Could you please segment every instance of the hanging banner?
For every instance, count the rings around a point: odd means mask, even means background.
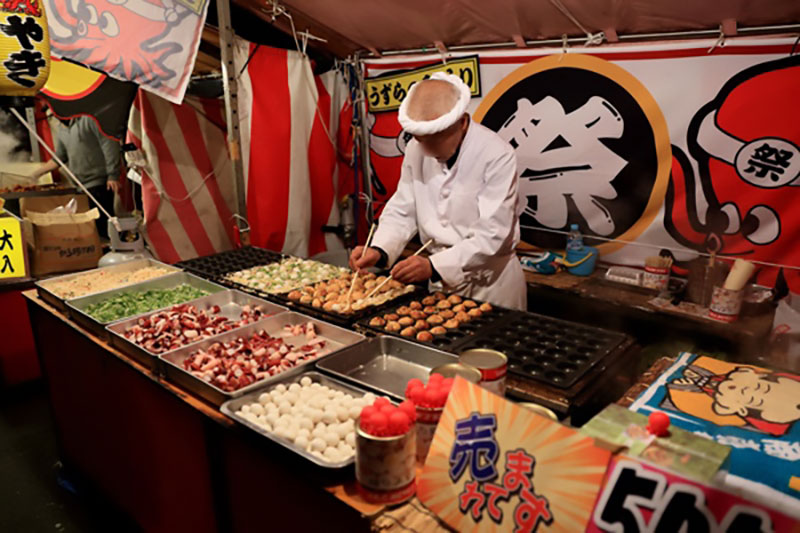
[[[102,71],[119,80],[133,82],[173,103],[181,104],[194,65],[208,8],[208,1],[132,0],[122,2],[111,0],[88,0],[77,3],[64,0],[44,0],[48,10],[52,55],[62,57]]]
[[[477,56],[463,58],[455,59],[444,64],[433,65],[408,71],[403,71],[393,74],[388,74],[366,80],[366,88],[369,112],[375,113],[386,111],[398,110],[402,101],[413,85],[419,81],[427,79],[436,72],[443,72],[456,75],[470,88],[473,97],[481,96],[480,74]]]
[[[782,532],[797,531],[800,526],[797,521],[769,507],[752,502],[728,492],[707,486],[663,470],[623,457],[613,459],[607,474],[607,480],[596,506],[587,533],[594,533],[662,531],[667,532],[690,531],[701,531],[717,533],[756,532]]]
[[[610,458],[610,452],[595,446],[594,440],[511,402],[461,378],[457,377],[437,428],[418,484],[417,495],[424,504],[457,531],[575,532],[584,530],[588,522]]]
[[[34,96],[47,80],[50,66],[50,45],[46,16],[40,0],[0,0],[0,96]]]
[[[800,83],[800,55],[789,56],[795,39],[764,39],[729,39],[724,47],[714,47],[714,41],[694,41],[631,46],[624,45],[575,50],[545,49],[479,53],[478,59],[482,96],[472,99],[469,111],[475,120],[492,129],[515,148],[518,160],[519,190],[526,209],[521,217],[523,241],[545,248],[564,249],[564,230],[577,223],[584,236],[604,239],[596,243],[605,261],[640,266],[661,247],[675,249],[678,260],[692,259],[700,252],[800,267],[800,247],[793,246],[800,234],[800,225],[793,223],[800,175],[800,106],[796,106],[796,88]],[[394,193],[408,136],[401,130],[394,111],[369,114],[373,193],[378,207]],[[369,79],[441,64],[439,55],[370,60],[364,65]],[[795,292],[800,291],[800,270],[760,265],[755,279],[771,287],[781,273]]]
[[[739,486],[749,487],[750,492],[767,495],[774,502],[791,501],[796,508],[800,501],[800,375],[729,362],[684,352],[677,362],[656,380],[631,406],[631,410],[647,415],[656,410],[667,412],[674,425],[732,448],[728,476]]]

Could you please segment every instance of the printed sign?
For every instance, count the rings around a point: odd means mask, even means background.
[[[589,525],[586,531],[590,533],[622,533],[700,531],[719,533],[757,532],[764,533],[798,531],[798,523],[781,513],[743,499],[730,493],[689,480],[665,471],[621,456],[613,460],[608,472],[608,480],[601,494]]]
[[[526,532],[539,531],[568,532],[583,531],[588,523],[611,453],[594,445],[593,439],[532,412],[463,379],[457,378],[439,423],[422,473],[418,481],[418,498],[456,531],[507,531]]]
[[[0,279],[4,279],[27,277],[27,272],[25,260],[24,242],[22,236],[22,230],[20,221],[14,217],[2,216],[0,219]]]
[[[480,96],[481,91],[478,56],[472,56],[449,61],[445,64],[437,64],[395,74],[390,74],[366,80],[366,88],[370,112],[392,111],[399,109],[401,103],[413,85],[418,82],[428,78],[436,72],[445,72],[459,76],[463,82],[470,87],[472,96]]]
[[[9,95],[34,95],[45,82],[49,73],[49,41],[46,21],[38,0],[26,1],[0,1],[0,94]]]

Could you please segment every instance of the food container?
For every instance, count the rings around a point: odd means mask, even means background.
[[[424,464],[438,424],[445,407],[432,408],[416,406],[416,459],[420,464]]]
[[[103,340],[109,340],[110,335],[106,328],[107,325],[120,321],[102,322],[98,321],[87,313],[86,309],[96,303],[101,302],[125,292],[143,291],[153,289],[171,289],[185,284],[205,291],[212,295],[226,290],[225,287],[185,272],[179,272],[128,286],[70,300],[66,302],[70,317],[77,323]],[[155,309],[134,316],[138,317],[152,313]],[[124,320],[131,317],[125,317],[119,320]]]
[[[318,362],[317,368],[346,380],[390,396],[399,401],[405,400],[405,386],[410,379],[415,378],[426,381],[431,369],[445,364],[458,362],[454,355],[398,338],[387,336],[379,336],[339,352]]]
[[[652,289],[662,291],[667,289],[669,283],[670,271],[670,267],[645,266],[645,270],[642,282],[642,286]]]
[[[446,378],[453,377],[460,377],[472,383],[478,384],[481,381],[482,375],[480,371],[473,367],[465,365],[461,363],[454,362],[439,366],[431,370],[430,374],[439,374]]]
[[[481,374],[480,386],[492,392],[501,396],[505,396],[505,384],[507,371],[508,359],[504,353],[494,350],[483,348],[477,348],[464,351],[459,356],[459,363],[476,368]]]
[[[178,266],[203,277],[216,280],[224,283],[222,278],[228,273],[278,261],[286,257],[282,254],[253,246],[246,246],[241,248],[230,250],[207,256],[187,260],[176,264]]]
[[[244,306],[260,306],[268,316],[263,318],[283,313],[287,311],[285,307],[262,300],[238,291],[231,289],[187,302],[201,310],[210,308],[216,305],[220,307],[220,315],[232,320],[238,320]],[[165,355],[171,352],[164,352],[160,354],[153,353],[125,337],[125,332],[131,327],[137,324],[140,319],[173,308],[171,306],[135,317],[116,322],[107,327],[110,337],[111,344],[127,355],[155,371],[164,370],[159,368],[159,355]],[[180,347],[180,349],[197,344],[191,343]],[[207,339],[200,339],[195,342],[201,342]],[[235,331],[240,328],[235,328],[230,331]]]
[[[313,324],[319,337],[324,338],[330,351],[323,358],[344,348],[361,342],[365,339],[363,335],[295,313],[289,312],[270,317],[241,328],[219,335],[165,354],[160,357],[164,364],[166,378],[217,406],[230,399],[239,397],[265,386],[304,372],[315,360],[307,361],[276,375],[253,383],[235,391],[225,391],[201,379],[184,369],[183,361],[199,350],[205,350],[213,344],[228,342],[239,337],[248,337],[259,331],[263,330],[272,336],[280,336],[286,324],[293,326],[309,323]],[[285,337],[286,342],[296,344],[302,340],[294,341],[292,337]]]
[[[709,308],[709,317],[719,321],[728,322],[732,322],[737,321],[742,304],[743,294],[744,290],[733,290],[718,286],[713,289],[711,302]]]
[[[138,259],[132,261],[55,277],[37,281],[35,285],[40,298],[54,307],[63,311],[68,310],[64,299],[53,292],[49,289],[59,283],[72,280],[90,274],[102,272],[116,273],[127,272],[134,272],[141,269],[149,267],[158,267],[170,271],[166,274],[181,272],[181,269],[152,259]],[[100,291],[95,292],[83,295],[83,297],[95,294]],[[121,285],[113,289],[121,287],[130,286],[131,285]],[[156,277],[145,281],[149,281],[160,278]]]
[[[226,401],[221,407],[221,412],[250,429],[290,450],[317,465],[329,469],[340,469],[354,463],[354,457],[335,463],[325,461],[290,441],[264,429],[260,426],[247,420],[237,414],[243,405],[257,401],[261,393],[270,391],[279,384],[289,385],[298,382],[304,377],[308,377],[314,382],[356,396],[363,396],[366,391],[313,371],[309,371],[291,376],[280,375],[278,379],[271,382],[270,386],[260,388],[234,399]]]
[[[413,497],[416,491],[415,477],[416,473],[416,430],[414,424],[406,434],[389,437],[375,437],[360,429],[360,419],[356,425],[356,476],[359,491],[364,499],[372,503],[389,504],[404,502]]]

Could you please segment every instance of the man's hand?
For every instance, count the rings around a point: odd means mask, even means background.
[[[402,283],[416,283],[430,279],[433,273],[432,266],[429,259],[421,256],[412,256],[396,264],[390,273],[394,279]]]
[[[366,252],[364,252],[364,246],[357,246],[351,253],[349,264],[352,270],[357,271],[374,266],[379,261],[381,256],[379,252],[372,248],[367,248]],[[364,256],[362,259],[362,252]]]
[[[120,183],[117,181],[108,180],[107,183],[107,189],[112,190],[115,194],[119,194],[120,188]]]

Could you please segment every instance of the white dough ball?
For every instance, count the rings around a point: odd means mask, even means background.
[[[250,411],[250,406],[249,404],[245,404],[240,408],[240,412],[243,414],[249,413]]]
[[[284,431],[287,439],[293,441],[297,438],[297,429],[293,427],[290,427]]]
[[[284,384],[280,384],[275,387],[275,390],[281,393],[285,393],[287,390],[286,386]]]
[[[297,393],[301,390],[301,386],[297,383],[293,383],[288,387],[288,391],[292,393]]]
[[[336,422],[337,420],[337,416],[335,412],[330,410],[326,410],[322,415],[322,421],[326,424],[332,424]]]
[[[339,424],[336,428],[336,433],[338,436],[340,440],[341,440],[345,439],[347,435],[351,432],[351,429],[344,424]]]
[[[365,405],[372,405],[377,397],[372,393],[368,393],[364,395],[363,399],[365,403]]]
[[[269,432],[273,432],[273,426],[268,423],[266,423],[262,426],[265,431]]]
[[[305,450],[308,446],[309,445],[309,441],[307,436],[299,435],[295,438],[294,442],[295,444]]]
[[[320,383],[315,382],[310,385],[310,387],[313,389],[320,389],[321,387]]]
[[[340,460],[340,454],[338,450],[334,447],[327,447],[324,452],[324,457],[332,462],[336,462]]]
[[[327,429],[325,428],[315,428],[311,433],[312,436],[318,438],[323,438],[327,433]]]
[[[345,395],[345,394],[343,391],[339,390],[337,391],[335,391],[333,397],[337,399],[343,399]]]
[[[311,386],[312,382],[311,378],[307,376],[301,378],[300,383],[301,386],[306,387],[307,387]]]
[[[311,436],[311,432],[309,429],[305,428],[300,428],[297,432],[297,437],[303,436],[307,438]]]
[[[355,419],[359,417],[361,412],[362,408],[357,406],[351,406],[348,412],[349,416],[351,419]]]
[[[256,415],[256,416],[264,414],[264,410],[263,406],[259,403],[255,403],[250,406],[250,412]]]
[[[300,428],[309,430],[310,431],[314,428],[314,424],[311,418],[304,417],[300,419],[298,424]]]
[[[338,407],[336,411],[336,414],[339,421],[342,422],[346,421],[350,417],[348,409],[347,409],[343,407]]]
[[[298,397],[297,393],[291,392],[287,392],[289,393],[285,394],[283,399],[293,405],[297,403]]]
[[[270,393],[270,397],[271,397],[273,403],[279,403],[279,402],[283,396],[283,393],[276,390],[272,390]]]
[[[291,409],[291,405],[290,403],[286,401],[282,401],[279,405],[279,410],[282,415],[284,414],[288,414],[289,413]]]
[[[270,425],[274,426],[278,423],[279,416],[274,413],[270,413],[266,415],[266,420]]]
[[[353,433],[348,433],[346,437],[345,436],[345,441],[350,447],[354,448],[356,439],[355,438],[355,434]]]
[[[270,395],[267,393],[263,393],[259,395],[258,399],[259,403],[263,405],[268,403],[272,400],[271,399]]]
[[[326,449],[327,445],[325,440],[321,438],[317,437],[310,442],[310,446],[313,451],[317,451],[321,452]]]
[[[343,456],[345,457],[349,457],[349,456],[354,454],[355,453],[353,448],[348,444],[344,442],[343,442],[339,444],[338,449]]]
[[[329,431],[329,432],[325,434],[324,439],[326,442],[328,446],[334,446],[338,445],[339,440],[339,436],[336,432]]]

